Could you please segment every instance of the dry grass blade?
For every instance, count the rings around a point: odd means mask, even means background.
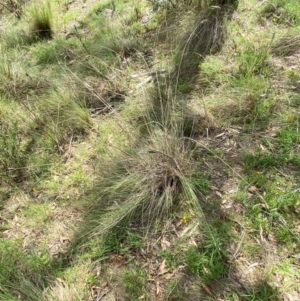
[[[281,37],[271,45],[271,53],[277,56],[286,56],[291,55],[297,52],[300,48],[300,34],[295,33],[291,33]]]

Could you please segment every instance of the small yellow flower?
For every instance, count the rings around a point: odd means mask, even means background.
[[[276,23],[277,21],[277,17],[276,19],[275,17],[271,20]]]
[[[37,192],[37,190],[34,186],[32,189],[32,192]]]
[[[183,223],[187,223],[188,217],[185,215],[184,214],[182,218],[181,219],[182,224]]]

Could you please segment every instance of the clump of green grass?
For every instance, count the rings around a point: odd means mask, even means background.
[[[213,56],[207,56],[198,66],[200,74],[199,77],[200,82],[200,86],[203,92],[207,92],[208,93],[213,92],[221,85],[229,81],[228,76],[229,75],[225,72],[226,66],[223,61],[219,59],[219,58],[212,55]]]
[[[21,247],[17,243],[1,240],[0,245],[1,258],[0,259],[0,296],[4,300],[16,300],[21,297],[27,300],[32,300],[36,301],[44,299],[42,295],[43,286],[45,285],[47,276],[51,270],[48,257],[40,257],[34,254],[28,255],[24,254],[21,250]]]
[[[248,301],[259,300],[263,301],[267,301],[271,300],[278,301],[280,301],[278,289],[274,288],[267,283],[267,281],[263,281],[261,280],[259,284],[255,285],[256,286],[246,288],[247,293],[242,293],[240,294],[243,299],[243,300]]]
[[[259,75],[264,76],[268,75],[269,71],[268,65],[269,51],[269,45],[263,45],[257,46],[249,43],[244,51],[239,53],[239,54],[236,58],[239,68],[237,75],[241,77],[247,77],[255,75]]]
[[[271,97],[270,84],[267,77],[272,71],[270,64],[268,62],[270,54],[269,53],[269,45],[262,45],[258,46],[245,42],[245,50],[242,52],[237,52],[234,58],[236,67],[232,68],[232,72],[230,76],[228,75],[225,77],[224,90],[227,90],[230,98],[234,98],[236,100],[230,104],[230,99],[224,109],[221,108],[221,112],[220,116],[222,119],[222,115],[230,117],[232,123],[239,124],[243,123],[246,129],[251,131],[256,128],[260,128],[262,129],[267,127],[276,109],[276,102],[273,94]],[[216,110],[220,110],[219,105],[216,105]],[[225,112],[230,109],[230,116],[228,116],[229,112]]]
[[[283,24],[289,26],[294,26],[299,24],[300,20],[300,16],[298,8],[299,3],[295,0],[278,0],[270,2],[266,2],[262,9],[260,13],[260,18],[265,18],[272,21],[273,22],[279,24]]]
[[[9,182],[11,180],[14,182],[20,182],[24,180],[27,176],[26,172],[25,167],[27,161],[26,144],[21,144],[21,134],[18,123],[15,121],[7,120],[3,121],[0,125],[0,162],[1,160],[0,169],[0,173],[2,178]]]
[[[145,271],[139,268],[135,268],[135,270],[126,270],[122,278],[122,279],[124,283],[126,293],[127,293],[130,300],[137,300],[146,293],[147,293],[147,275]]]
[[[41,3],[37,2],[33,3],[30,11],[30,15],[32,20],[32,30],[31,28],[32,33],[40,39],[48,39],[52,38],[53,33],[52,24],[52,13],[51,8],[50,1],[45,1]]]
[[[246,170],[251,171],[260,171],[269,168],[273,167],[277,167],[283,164],[284,162],[284,158],[280,156],[274,156],[273,154],[267,153],[263,153],[249,154],[249,153],[244,155],[244,166]]]
[[[81,135],[87,132],[91,125],[92,121],[89,113],[85,106],[85,102],[76,95],[77,91],[76,88],[72,90],[73,85],[71,81],[69,88],[59,87],[55,90],[49,90],[47,94],[41,99],[36,99],[33,105],[29,107],[24,103],[24,107],[33,118],[32,127],[34,127],[37,132],[42,133],[51,140],[60,152],[63,144],[70,141],[71,137]]]
[[[284,128],[278,131],[277,138],[281,148],[285,148],[284,149],[299,145],[300,141],[299,133],[299,129],[298,124],[295,124],[294,127],[289,128],[291,127]]]
[[[226,240],[226,235],[222,237],[215,228],[210,228],[207,224],[207,228],[204,227],[205,234],[202,238],[202,240],[198,248],[191,247],[185,252],[185,257],[187,268],[190,271],[194,274],[201,277],[205,284],[209,284],[213,281],[220,279],[220,277],[224,276],[228,270],[228,266],[226,263],[228,257],[225,244]]]
[[[1,41],[2,47],[4,47],[8,49],[17,48],[21,46],[30,45],[37,41],[37,38],[29,33],[29,25],[26,20],[22,21],[21,21],[13,26],[9,26],[9,23],[7,24],[5,29],[1,30]]]
[[[77,46],[72,44],[75,44],[59,37],[54,39],[48,44],[37,44],[32,51],[32,53],[38,64],[46,65],[49,64],[56,64],[61,61],[66,63],[73,59],[77,58],[76,51]]]
[[[123,7],[121,2],[117,2],[113,5],[105,3],[97,6],[88,16],[83,22],[84,28],[87,28],[90,32],[88,39],[77,30],[76,34],[88,55],[97,57],[109,64],[123,59],[126,57],[132,56],[142,48],[137,35],[142,29],[142,24],[136,21],[133,25],[127,18],[131,19],[130,12],[132,9],[134,14],[134,8],[127,8],[128,11]],[[108,22],[106,16],[101,12],[107,7],[112,7],[114,13],[111,22]],[[119,16],[123,14],[126,17],[120,18]],[[97,45],[93,42],[96,40],[98,41]]]
[[[41,76],[38,71],[35,67],[30,66],[29,60],[25,62],[23,58],[24,52],[18,47],[12,50],[5,49],[1,49],[0,68],[0,95],[7,99],[11,99],[14,101],[22,101],[29,98],[33,95],[41,95],[50,85],[49,81],[45,75]]]
[[[272,147],[274,150],[276,147],[276,153],[266,152],[257,152],[253,154],[246,154],[244,157],[244,167],[247,174],[247,179],[249,184],[254,186],[256,192],[261,193],[260,197],[256,194],[252,196],[251,200],[246,200],[244,203],[248,211],[252,225],[258,232],[260,227],[268,233],[273,233],[281,244],[287,244],[292,251],[294,248],[294,244],[299,241],[299,236],[295,231],[294,225],[296,208],[298,201],[298,190],[291,184],[295,181],[292,176],[287,176],[283,177],[277,173],[279,169],[289,168],[292,164],[297,171],[299,168],[299,162],[297,152],[298,151],[299,137],[297,129],[283,129],[279,131]]]

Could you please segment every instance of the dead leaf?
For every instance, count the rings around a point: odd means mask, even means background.
[[[248,190],[250,193],[254,193],[257,192],[257,187],[255,186],[250,186],[248,189]]]
[[[222,194],[218,191],[214,192],[216,193],[216,195],[220,197],[221,198],[222,198]]]
[[[113,266],[121,266],[125,263],[125,259],[124,256],[117,254],[112,254],[111,256],[110,254],[109,263]]]
[[[161,245],[164,252],[166,250],[170,247],[171,243],[170,242],[163,238],[161,241]]]
[[[168,280],[174,277],[174,274],[172,273],[168,273],[162,276],[164,280],[165,279]]]
[[[159,283],[158,279],[156,282],[156,295],[158,295],[160,291]]]
[[[215,138],[219,138],[225,135],[225,132],[223,132],[215,136]]]
[[[147,281],[155,282],[155,279],[153,278],[147,278]]]
[[[195,240],[191,237],[190,239],[192,244],[196,247],[198,246]]]
[[[159,268],[159,272],[158,275],[162,275],[168,272],[168,270],[166,268],[166,260],[162,260],[164,261],[162,262]]]
[[[206,293],[210,295],[213,295],[209,287],[204,284],[202,284],[202,286]]]
[[[259,144],[260,147],[262,151],[266,152],[268,150],[261,144]]]
[[[64,286],[66,286],[66,282],[62,279],[60,278],[56,278],[56,281],[60,283]]]
[[[61,243],[68,242],[69,240],[69,238],[61,236],[60,237],[59,239]]]

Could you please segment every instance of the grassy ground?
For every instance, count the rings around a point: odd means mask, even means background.
[[[148,1],[49,1],[19,0],[0,3],[0,228],[0,300],[56,301],[161,300],[295,301],[300,299],[299,251],[300,247],[300,141],[299,128],[300,108],[300,13],[298,1],[173,1],[160,7]]]

